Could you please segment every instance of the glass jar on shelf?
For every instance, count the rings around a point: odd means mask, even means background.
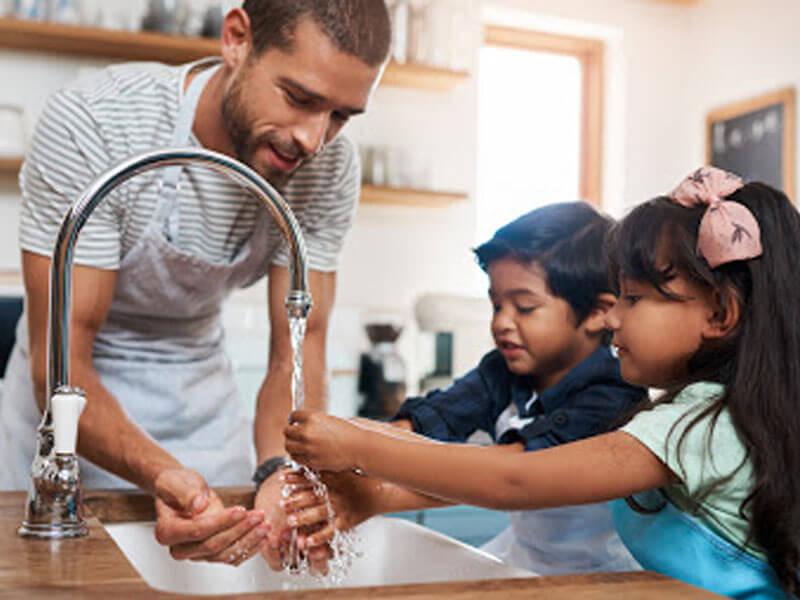
[[[372,147],[363,144],[359,144],[359,155],[361,170],[361,183],[366,185],[371,184],[372,180],[371,170],[372,152]]]
[[[80,0],[51,0],[49,4],[48,16],[48,20],[58,23],[72,25],[80,25],[83,19],[83,12]]]
[[[449,25],[448,58],[447,65],[449,69],[456,71],[471,71],[473,64],[474,53],[479,44],[475,23],[472,3],[468,1],[451,2]]]
[[[386,181],[386,185],[393,188],[400,188],[405,187],[405,182],[404,159],[402,149],[398,147],[388,147],[386,150],[386,160],[387,166]]]
[[[9,14],[21,19],[42,20],[46,18],[46,13],[47,5],[41,0],[14,0],[11,10]]]
[[[410,11],[409,0],[393,0],[389,5],[392,25],[391,58],[398,63],[405,63],[408,59],[409,41]]]
[[[427,50],[428,54],[426,63],[433,67],[448,68],[450,52],[450,34],[451,16],[449,4],[439,0],[425,5],[425,21],[427,29],[426,35],[428,39],[427,44]]]
[[[178,29],[176,0],[149,0],[146,12],[142,19],[141,26],[141,30],[167,33],[177,33]]]
[[[429,0],[409,0],[408,54],[408,61],[420,64],[428,64],[430,61],[431,47],[431,36],[428,11],[429,4]]]
[[[388,166],[387,162],[388,154],[386,147],[379,146],[371,148],[370,173],[370,184],[377,186],[384,186],[388,185]]]

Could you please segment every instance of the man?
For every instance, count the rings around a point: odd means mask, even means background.
[[[291,347],[283,301],[288,287],[287,248],[261,206],[233,183],[211,171],[189,168],[148,171],[115,190],[89,218],[77,246],[73,281],[71,381],[86,391],[89,401],[80,421],[79,446],[85,487],[110,487],[130,482],[154,494],[158,516],[157,537],[176,557],[240,563],[268,545],[267,559],[278,568],[277,547],[283,525],[277,469],[283,465],[282,431],[290,406]],[[280,188],[304,231],[309,256],[309,285],[313,300],[304,347],[306,394],[310,408],[325,406],[325,342],[328,319],[334,301],[336,260],[359,194],[359,165],[352,142],[337,135],[349,118],[364,111],[387,58],[390,36],[388,15],[383,0],[248,0],[225,16],[220,58],[177,67],[131,64],[111,67],[54,95],[42,114],[21,177],[23,204],[20,234],[26,302],[0,408],[0,426],[8,448],[10,468],[0,475],[0,488],[25,488],[34,451],[35,431],[45,399],[49,260],[62,215],[89,181],[115,163],[137,152],[177,145],[198,145],[239,158]],[[269,368],[258,396],[254,432],[259,488],[254,511],[225,506],[207,485],[240,484],[252,477],[254,468],[220,320],[221,304],[233,288],[251,284],[267,274],[271,329]]]

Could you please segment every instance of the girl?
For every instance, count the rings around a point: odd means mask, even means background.
[[[502,457],[480,448],[394,436],[319,413],[295,412],[286,431],[286,447],[296,460],[316,468],[335,471],[354,469],[437,497],[499,509],[533,509],[624,498],[613,503],[614,522],[621,537],[642,566],[734,598],[779,598],[798,595],[800,556],[800,437],[800,283],[794,271],[800,262],[800,217],[785,195],[762,183],[743,184],[736,176],[705,167],[690,175],[670,196],[657,198],[634,209],[611,238],[621,299],[606,319],[619,353],[622,375],[628,382],[667,390],[660,400],[636,415],[618,431],[536,452]]]

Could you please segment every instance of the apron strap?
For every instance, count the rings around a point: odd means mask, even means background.
[[[155,223],[164,223],[164,232],[168,240],[174,243],[178,237],[178,216],[174,212],[178,194],[178,183],[184,166],[178,165],[165,167],[160,184],[161,197],[153,218]],[[210,79],[220,66],[216,65],[203,71],[194,78],[189,87],[180,108],[177,121],[172,140],[172,147],[179,147],[188,145],[194,120],[196,109],[202,92]]]
[[[659,488],[656,490],[652,490],[629,496],[623,499],[629,508],[639,514],[654,515],[659,513],[664,510],[669,502],[669,498],[663,488]]]

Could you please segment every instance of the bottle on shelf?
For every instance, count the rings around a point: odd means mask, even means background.
[[[391,58],[397,63],[402,64],[407,62],[408,58],[408,47],[409,21],[410,9],[408,0],[393,0],[389,6],[392,24]]]
[[[429,5],[429,0],[409,0],[408,53],[409,61],[421,64],[430,64],[430,58],[431,54],[430,47],[430,33],[428,9]]]

